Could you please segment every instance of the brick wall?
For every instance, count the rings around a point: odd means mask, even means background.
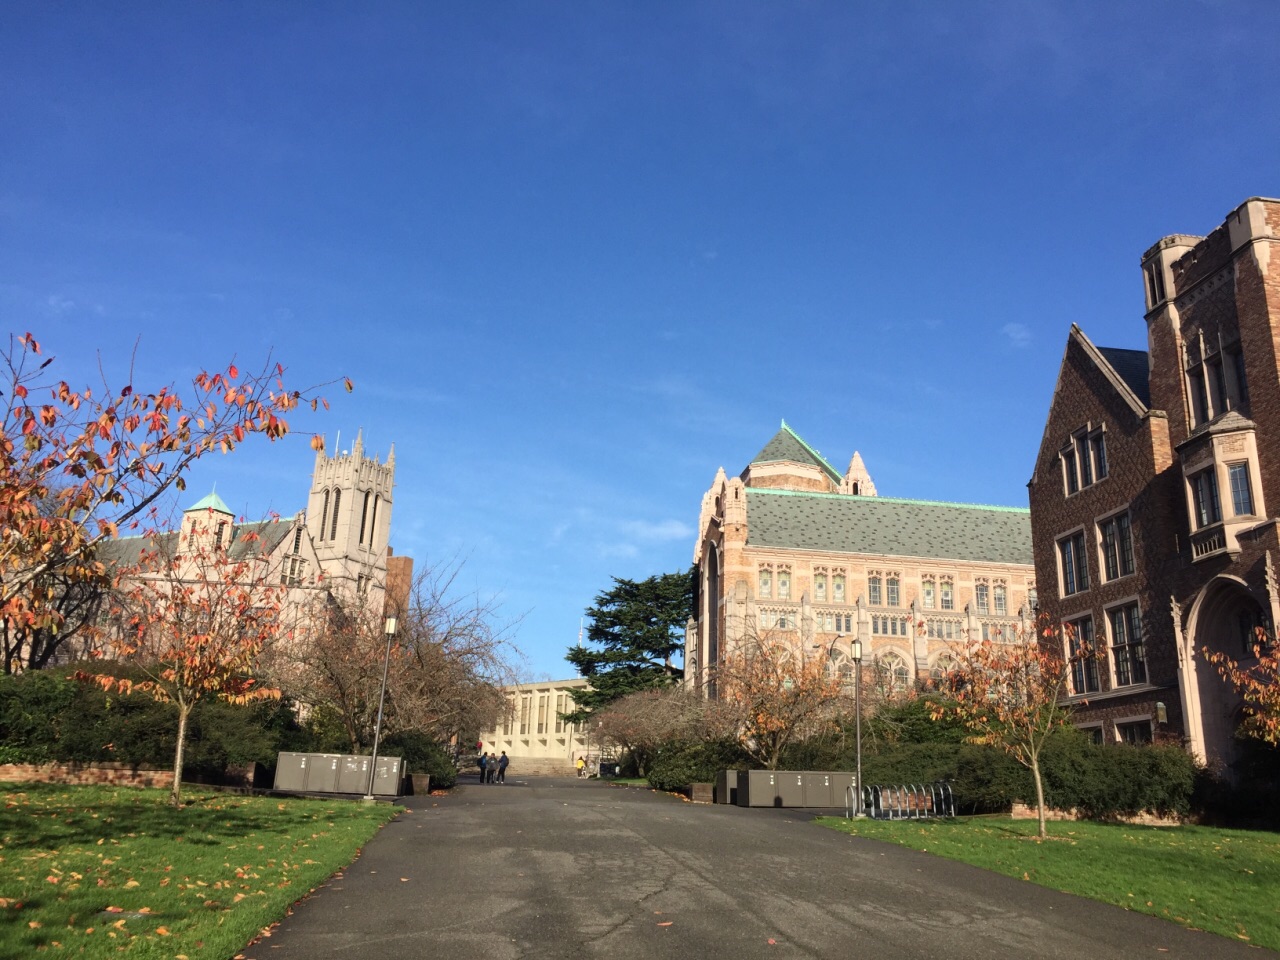
[[[129,764],[102,762],[100,763],[0,764],[0,782],[13,783],[25,782],[123,786],[173,788],[173,771],[138,767]]]

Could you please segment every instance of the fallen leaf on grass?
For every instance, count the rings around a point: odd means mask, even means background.
[[[170,934],[166,927],[162,926],[157,927],[155,931],[157,935],[164,937]]]
[[[658,922],[657,925],[661,927],[668,927],[672,925],[674,921],[666,921],[664,922]]]
[[[767,943],[770,945],[776,945],[776,940],[772,938],[768,938]]]
[[[401,882],[408,882],[410,878],[402,877],[400,879]]]

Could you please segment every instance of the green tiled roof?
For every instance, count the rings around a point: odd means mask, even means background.
[[[1031,565],[1033,561],[1029,509],[957,504],[878,497],[863,497],[750,488],[746,489],[748,545],[808,550]]]
[[[222,499],[217,495],[216,491],[211,493],[192,506],[188,511],[199,510],[211,510],[222,513],[231,514],[232,512]]]
[[[752,464],[780,461],[786,461],[802,463],[811,463],[819,467],[834,480],[839,481],[843,476],[817,452],[806,443],[783,421],[779,431],[752,460]]]

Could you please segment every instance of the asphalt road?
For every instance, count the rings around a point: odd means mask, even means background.
[[[382,960],[546,958],[697,958],[701,960],[867,957],[950,960],[974,958],[1184,958],[1192,960],[1280,955],[877,841],[854,838],[811,824],[811,812],[696,805],[650,791],[571,779],[513,780],[504,786],[465,783],[446,798],[407,798],[410,809],[381,831],[352,866],[312,894],[268,937],[243,951],[253,960]]]

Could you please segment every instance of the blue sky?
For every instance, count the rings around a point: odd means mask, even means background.
[[[11,331],[34,331],[71,382],[93,381],[99,361],[119,382],[133,357],[136,384],[152,387],[237,358],[243,368],[273,352],[299,386],[349,375],[357,389],[294,427],[349,439],[362,427],[369,450],[398,453],[392,544],[422,565],[466,560],[462,582],[516,619],[529,677],[565,676],[582,611],[613,576],[641,578],[689,564],[700,500],[719,466],[737,474],[785,420],[841,470],[859,449],[882,495],[1025,506],[1026,485],[1070,322],[1103,346],[1145,347],[1139,255],[1164,234],[1207,232],[1247,196],[1280,194],[1279,5],[1272,2],[1051,3],[997,2],[545,4],[10,3],[0,8],[0,307]],[[313,454],[302,436],[202,462],[190,480],[193,499],[212,487],[238,512],[292,512],[304,506]]]

